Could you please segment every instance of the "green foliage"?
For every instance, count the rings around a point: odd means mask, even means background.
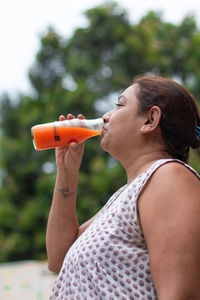
[[[131,83],[134,76],[144,73],[150,73],[168,76],[179,81],[187,87],[198,99],[200,91],[200,33],[194,17],[188,16],[178,25],[163,21],[161,15],[152,11],[143,16],[137,24],[131,24],[126,12],[115,3],[109,2],[91,9],[85,13],[89,24],[84,28],[78,28],[68,40],[58,35],[53,28],[49,28],[47,32],[41,39],[40,49],[36,56],[35,61],[29,72],[29,78],[34,90],[34,96],[20,95],[15,100],[6,95],[1,95],[0,108],[0,219],[0,261],[37,258],[42,259],[46,258],[45,243],[45,233],[48,214],[51,202],[55,177],[55,165],[54,150],[35,151],[33,147],[30,128],[36,124],[57,120],[60,114],[72,113],[76,115],[81,112],[88,118],[94,118],[100,116],[105,109],[111,106],[110,99]],[[80,223],[84,222],[98,211],[105,203],[113,192],[126,182],[126,175],[120,164],[101,150],[99,146],[99,139],[95,137],[87,142],[83,162],[81,167],[77,206],[77,212]],[[198,152],[191,152],[190,162],[195,169],[200,172],[200,160]]]

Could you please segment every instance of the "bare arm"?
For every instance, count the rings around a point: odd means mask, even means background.
[[[46,238],[46,243],[49,269],[54,272],[58,273],[62,265],[63,260],[66,253],[69,248],[75,240],[78,232],[79,227],[76,215],[76,193],[78,177],[78,174],[68,173],[64,171],[58,171],[56,182],[54,190],[53,199],[48,220]]]
[[[142,194],[139,200],[139,213],[142,226],[147,243],[150,257],[150,263],[155,286],[159,300],[200,300],[200,203],[200,182],[192,173],[179,164],[171,163],[163,166],[155,173]]]
[[[93,218],[81,226],[79,226],[76,214],[76,200],[79,170],[84,150],[84,144],[71,143],[69,146],[56,149],[57,174],[52,203],[48,220],[46,236],[46,244],[48,260],[49,269],[54,272],[58,273],[62,265],[65,255],[70,247],[76,239],[89,225],[92,222]],[[73,116],[69,114],[68,119],[73,118]],[[65,119],[62,115],[59,120],[63,120]]]

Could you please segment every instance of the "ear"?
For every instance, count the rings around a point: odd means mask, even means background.
[[[155,130],[159,125],[162,113],[160,107],[156,106],[153,106],[148,110],[146,114],[146,118],[141,128],[141,132],[144,133],[149,133],[155,131]]]

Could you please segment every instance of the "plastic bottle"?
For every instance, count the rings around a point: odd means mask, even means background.
[[[102,117],[97,119],[88,120],[84,119],[74,119],[61,121],[57,121],[49,123],[37,125],[32,127],[31,130],[33,138],[33,143],[36,150],[43,150],[58,147],[65,146],[74,141],[76,142],[80,142],[94,136],[100,135],[103,125],[103,121]]]

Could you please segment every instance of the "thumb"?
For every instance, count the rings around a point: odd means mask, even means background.
[[[71,142],[69,145],[69,149],[72,150],[76,150],[78,147],[78,143],[76,142]]]

